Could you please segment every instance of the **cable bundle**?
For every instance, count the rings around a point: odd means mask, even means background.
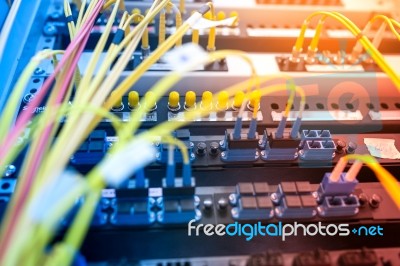
[[[141,107],[133,110],[130,121],[124,124],[109,111],[122,96],[126,94],[147,70],[175,45],[180,46],[183,35],[210,10],[212,21],[216,18],[212,4],[206,4],[181,23],[180,13],[184,13],[184,0],[177,9],[169,0],[155,0],[146,15],[124,13],[113,41],[105,54],[104,60],[100,63],[100,55],[104,50],[119,8],[124,9],[123,0],[92,0],[88,6],[81,5],[77,21],[73,21],[69,1],[63,1],[71,42],[65,51],[43,50],[31,60],[15,86],[13,93],[1,117],[0,142],[0,161],[4,166],[12,163],[26,146],[28,150],[18,180],[18,187],[11,202],[1,229],[0,242],[0,265],[70,265],[85,236],[103,188],[108,185],[117,185],[152,161],[154,153],[152,142],[161,136],[161,141],[180,148],[186,169],[190,169],[190,162],[183,143],[171,137],[172,132],[198,118],[209,114],[212,110],[199,108],[185,111],[186,122],[167,122],[160,124],[141,134],[136,134],[142,117],[148,112],[152,102],[156,102],[190,70],[230,56],[238,56],[251,66],[251,79],[224,89],[231,100],[238,91],[246,92],[242,108],[249,99],[252,91],[259,91],[259,97],[282,91],[290,91],[288,102],[278,131],[283,129],[297,93],[301,97],[298,123],[293,128],[291,136],[296,138],[306,101],[304,89],[295,85],[290,77],[281,75],[265,77],[258,77],[256,70],[248,56],[244,52],[229,50],[215,51],[215,28],[211,28],[207,54],[192,59],[157,82],[139,103]],[[77,173],[65,171],[70,158],[100,121],[106,117],[112,122],[118,137],[118,141],[103,160],[84,177]],[[164,14],[169,5],[177,15],[178,26],[176,32],[160,43],[126,79],[117,83],[141,39],[143,49],[149,48],[147,27],[158,13]],[[317,15],[332,17],[346,25],[376,62],[392,79],[396,86],[400,88],[400,80],[387,64],[380,53],[352,22],[339,13],[319,12],[312,15],[304,22],[300,36],[294,48],[295,54],[301,51],[305,32],[310,19]],[[14,126],[12,118],[17,109],[23,90],[39,61],[53,57],[54,70],[28,107],[18,118]],[[103,33],[95,48],[84,75],[80,73],[77,64],[88,40],[92,28],[99,14],[109,8],[113,8]],[[55,243],[49,251],[48,247],[58,229],[60,221],[71,209],[77,199],[84,197],[84,201],[62,241]],[[369,163],[392,196],[399,202],[395,194],[396,188],[386,172],[375,162]],[[49,95],[46,105],[46,111],[34,118],[32,110],[44,100]],[[261,87],[264,82],[283,78],[286,82],[280,85]],[[311,46],[316,49],[320,31],[318,29]],[[252,120],[256,119],[259,101],[256,101]],[[253,136],[256,126],[253,122],[248,137]],[[135,20],[139,23],[131,31],[130,24]],[[38,211],[44,201],[46,210]],[[390,20],[397,28],[399,23]],[[71,97],[74,88],[76,89],[74,98]],[[55,55],[62,55],[60,62]],[[27,137],[21,138],[28,129]],[[353,157],[361,160],[365,157]],[[60,124],[65,116],[65,122]],[[195,35],[194,42],[198,41]]]

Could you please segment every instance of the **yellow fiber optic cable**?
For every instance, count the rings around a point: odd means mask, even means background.
[[[211,27],[209,30],[209,34],[207,48],[208,51],[215,51],[216,49],[215,45],[216,35],[216,29],[215,27]],[[210,8],[211,20],[216,20],[216,16],[214,6],[212,2],[210,2],[206,4],[208,4]]]
[[[384,23],[389,27],[391,31],[398,40],[400,41],[400,35],[397,31],[394,26],[400,28],[400,23],[395,20],[384,15],[375,15],[374,17],[370,19],[368,23],[372,24],[376,21],[379,20],[383,20]]]
[[[176,28],[179,28],[182,24],[182,18],[180,13],[176,13],[175,19],[176,21]],[[179,38],[175,46],[178,47],[182,45],[182,38]]]
[[[346,161],[351,160],[358,160],[363,162],[373,171],[384,188],[392,199],[396,204],[400,210],[400,185],[396,178],[393,177],[391,173],[387,171],[384,167],[381,166],[375,158],[369,155],[360,155],[354,154],[352,155],[347,155],[343,157]]]
[[[160,14],[159,21],[159,32],[158,45],[161,45],[165,40],[166,22],[165,12],[163,10]]]
[[[387,74],[399,91],[400,89],[400,78],[394,71],[386,61],[379,51],[375,48],[366,36],[362,34],[361,30],[352,22],[346,17],[339,13],[335,12],[326,12],[320,11],[313,13],[307,17],[302,26],[301,32],[293,48],[293,56],[298,55],[301,51],[304,39],[305,30],[309,22],[312,18],[316,16],[321,15],[327,16],[333,18],[339,22],[343,25],[358,39],[365,49],[366,51],[383,71]]]
[[[82,116],[74,115],[69,118],[65,127],[60,134],[55,146],[47,157],[46,163],[44,163],[45,171],[46,173],[52,169],[60,169],[67,163],[68,155],[72,153],[82,141],[82,136],[85,136],[91,130],[89,125],[92,120],[87,120],[90,118],[99,121],[96,117],[84,115]],[[131,54],[137,45],[140,38],[138,34],[142,29],[142,27],[152,20],[156,13],[157,13],[167,4],[167,0],[161,2],[156,6],[154,1],[151,11],[135,29],[122,41],[121,45],[117,46],[106,59],[109,62],[104,62],[91,83],[90,82],[89,90],[80,99],[82,103],[88,101],[94,91],[100,84],[107,71],[107,66],[111,63],[122,48],[129,44],[128,48],[123,52]],[[105,86],[112,86],[120,74],[113,76],[113,69],[107,79],[103,84]],[[121,56],[114,68],[121,64],[121,68],[118,73],[122,72],[124,62],[120,62],[128,59],[123,56]],[[99,100],[92,99],[92,104],[99,105],[102,98],[97,97]],[[70,146],[66,147],[62,144],[66,139],[69,139]],[[109,91],[102,89],[101,92],[104,96],[100,96],[105,98]],[[60,159],[59,155],[61,149],[65,151],[61,154],[67,154]],[[129,42],[134,35],[136,39],[134,42]],[[108,81],[109,77],[115,81]],[[81,127],[77,127],[77,123],[80,123]],[[82,88],[82,81],[80,86]]]
[[[255,68],[251,60],[245,53],[237,51],[231,50],[223,50],[210,53],[208,58],[202,59],[202,62],[195,62],[182,72],[186,72],[192,69],[200,64],[206,64],[226,57],[230,55],[237,56],[243,59],[247,63],[249,64],[252,70],[252,83],[248,84],[251,86],[258,86],[257,81],[257,76]],[[162,95],[182,77],[182,73],[180,72],[174,72],[164,78],[153,87],[152,90],[154,93],[157,101]],[[129,136],[135,132],[140,124],[140,119],[148,110],[143,108],[136,111],[131,118],[131,120],[127,123],[123,137],[127,139]],[[146,96],[142,101],[141,106],[146,106],[146,102],[149,100]],[[112,102],[112,97],[108,100]]]
[[[10,96],[4,108],[0,118],[1,123],[0,132],[0,142],[3,141],[8,131],[9,131],[16,112],[21,98],[25,88],[34,71],[39,65],[41,61],[55,55],[65,53],[61,50],[43,50],[33,57],[25,68],[14,87]]]
[[[185,6],[185,0],[179,0],[179,9],[181,14],[185,14],[186,13]]]

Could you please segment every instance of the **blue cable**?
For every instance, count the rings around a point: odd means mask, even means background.
[[[277,138],[283,138],[283,136],[284,130],[286,125],[287,117],[285,117],[283,116],[278,126],[275,136]]]
[[[190,161],[189,162],[188,164],[183,164],[183,186],[186,187],[190,187],[192,184],[192,173]]]
[[[237,120],[236,118],[233,134],[233,139],[237,140],[241,139],[242,120],[242,117],[237,117]]]
[[[248,139],[254,139],[256,134],[254,133],[256,133],[257,125],[257,120],[256,118],[252,118],[252,120],[251,120],[249,129],[248,134]]]
[[[300,129],[301,123],[301,118],[299,117],[297,117],[292,127],[291,133],[290,134],[291,138],[296,138],[298,137],[298,133]]]

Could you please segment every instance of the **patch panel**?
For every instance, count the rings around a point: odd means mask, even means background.
[[[284,72],[318,72],[322,73],[343,72],[381,72],[380,68],[374,63],[370,59],[367,55],[361,55],[356,61],[352,61],[350,56],[340,52],[336,55],[331,55],[329,52],[329,55],[317,54],[313,57],[302,57],[296,58],[296,61],[292,61],[290,57],[277,57],[276,60],[280,70]]]
[[[371,203],[362,205],[359,204],[359,199],[364,197],[371,198],[379,197],[381,201],[390,200],[388,195],[379,184],[360,183],[352,193],[347,195],[340,192],[329,196],[325,196],[322,201],[316,197],[320,184],[312,184],[307,181],[301,181],[291,182],[283,181],[276,185],[265,182],[240,182],[236,186],[216,187],[150,187],[146,189],[107,189],[103,191],[103,197],[99,207],[99,212],[110,217],[109,222],[101,224],[103,229],[118,227],[136,227],[140,226],[153,227],[166,226],[176,224],[184,225],[193,219],[200,223],[208,222],[228,224],[236,221],[243,222],[259,221],[271,223],[301,221],[307,223],[324,222],[322,223],[345,221],[349,222],[358,220],[373,221],[378,224],[383,219],[400,220],[400,213],[393,205],[392,213],[384,213],[388,209]],[[325,208],[325,212],[321,212],[320,208]]]
[[[379,131],[383,126],[386,130],[392,126],[392,132],[398,122],[398,103],[391,95],[397,92],[388,79],[381,73],[308,73],[302,72],[295,74],[291,74],[296,84],[304,87],[307,97],[307,107],[303,114],[303,125],[319,125],[320,128],[337,129],[341,132],[352,132]],[[189,89],[199,95],[207,89],[214,92],[223,87],[228,86],[247,78],[249,73],[247,67],[235,58],[227,58],[228,72],[217,72],[210,75],[206,73],[194,72],[188,74],[172,89],[185,94]],[[270,97],[262,97],[261,102],[262,107],[257,120],[276,125],[281,119],[282,115],[281,111],[287,98],[286,94],[274,94],[272,103]],[[176,114],[171,112],[167,108],[166,99],[162,98],[158,105],[159,109],[146,115],[142,120],[149,123],[171,120],[184,121],[184,115],[180,112]],[[262,75],[279,74],[273,54],[256,54],[250,55]],[[163,76],[164,71],[153,71],[145,74],[138,82],[133,89],[142,95],[158,80]],[[39,91],[42,83],[52,68],[48,62],[40,67],[45,73],[34,77],[29,84],[24,95],[33,95]],[[208,117],[196,120],[196,122],[220,122],[233,120],[236,115],[235,111],[228,110],[224,112],[214,112]],[[113,112],[124,121],[128,121],[130,117],[130,111],[126,95],[123,100],[124,110]],[[297,110],[297,105],[295,101],[295,108],[289,113],[288,121],[292,123],[298,115]],[[395,68],[396,56],[387,56],[388,60]],[[249,120],[249,113],[247,109],[243,120]],[[39,113],[45,109],[42,105],[35,110]],[[27,104],[21,101],[21,113]],[[90,53],[83,57],[84,62],[89,59]],[[180,97],[180,105],[184,105],[184,99]],[[387,88],[384,90],[378,90],[378,86]],[[124,72],[123,77],[127,76],[130,72]],[[339,121],[342,123],[332,123],[332,121]],[[86,65],[82,62],[81,68]]]
[[[187,236],[187,227],[188,219],[198,219],[198,223],[209,224],[228,224],[236,222],[243,223],[254,221],[277,224],[281,222],[286,223],[301,221],[305,224],[321,222],[323,224],[336,223],[349,223],[352,228],[361,224],[372,225],[382,225],[385,235],[397,230],[400,213],[394,204],[375,207],[369,204],[361,206],[358,213],[352,216],[342,217],[315,215],[311,217],[303,216],[308,212],[298,212],[298,206],[285,213],[289,216],[280,216],[275,212],[271,215],[271,204],[259,201],[259,197],[273,197],[273,193],[284,192],[282,198],[293,196],[310,196],[312,191],[318,191],[319,184],[304,182],[282,182],[278,185],[262,181],[255,182],[241,182],[234,186],[198,186],[194,189],[195,201],[178,199],[169,202],[164,206],[168,220],[156,219],[154,223],[145,225],[133,224],[119,224],[111,219],[111,222],[97,228],[97,232],[104,241],[97,244],[100,250],[113,241],[108,233],[111,229],[115,234],[119,234],[117,228],[124,227],[120,234],[127,234],[126,228],[141,228],[129,233],[131,237],[142,234],[149,234],[155,238],[153,244],[164,241],[164,237],[158,238],[149,232],[159,232],[163,228],[175,228],[164,232],[170,236],[174,236],[188,244],[187,257],[196,257],[196,247],[201,243],[207,243],[204,247],[205,251],[216,256],[224,256],[222,252],[211,252],[211,248],[219,242],[218,238],[212,237],[208,238],[201,235],[197,236]],[[306,245],[293,245],[291,251],[297,253],[292,256],[284,256],[283,265],[314,265],[310,262],[306,263],[307,259],[322,259],[326,253],[311,253],[310,249],[324,249],[335,243],[343,243],[343,237],[331,237],[328,242],[325,238],[311,238],[299,236],[295,237],[305,240]],[[270,256],[278,261],[280,256],[274,252],[265,253],[266,245],[272,250],[279,250],[283,244],[279,241],[272,241],[269,237],[255,236],[250,243],[238,237],[230,237],[229,242],[232,246],[241,243],[240,247],[244,254],[265,254],[261,258],[266,259]],[[372,242],[365,242],[365,238],[351,234],[346,239],[346,248],[348,252],[329,254],[333,263],[340,259],[346,261],[352,257],[356,261],[369,261],[362,259],[373,258],[368,249],[362,250],[349,250],[365,245],[373,247]],[[132,207],[144,212],[147,207],[134,206],[138,202],[128,196],[137,195],[135,191],[121,193],[117,190],[111,189],[112,192],[103,190],[103,194],[111,202],[123,202],[127,204],[124,212],[130,220],[135,212]],[[364,197],[370,198],[374,195],[379,195],[382,201],[390,202],[389,196],[378,183],[359,183],[353,194],[359,198]],[[98,260],[105,261],[115,257],[115,251],[110,251],[105,255],[94,254],[92,250],[86,248],[99,237],[90,233],[83,249],[89,259],[94,256]],[[137,259],[157,261],[151,252],[146,251],[144,246],[136,246],[132,254]],[[173,260],[169,258],[179,257],[175,261],[183,261],[185,257],[180,256],[178,250],[169,250],[167,254],[160,251],[159,258],[165,263]],[[151,187],[148,191],[148,198],[158,199],[164,192],[162,187]],[[115,213],[116,205],[111,203],[111,218]],[[130,250],[129,244],[118,250],[124,252]],[[388,218],[393,222],[393,226],[383,222]],[[255,259],[255,257],[246,256],[242,258],[245,263],[250,258]],[[294,239],[288,237],[289,245],[293,244]],[[241,259],[230,256],[231,264],[236,259]],[[375,243],[382,240],[379,238],[373,238]],[[386,241],[390,241],[390,237],[386,237]],[[398,240],[392,239],[393,244]],[[156,210],[163,210],[158,208],[156,203]],[[179,212],[183,215],[174,215]],[[292,264],[295,260],[297,264]],[[274,206],[283,206],[272,204]]]
[[[225,135],[200,135],[192,133],[197,131],[190,127],[190,141],[193,145],[188,145],[190,152],[191,164],[194,169],[205,169],[208,167],[216,167],[226,169],[236,165],[240,165],[249,169],[254,166],[265,167],[276,165],[288,165],[298,166],[302,168],[311,168],[315,167],[326,168],[335,165],[339,159],[347,154],[358,153],[365,154],[369,152],[364,141],[365,138],[371,138],[394,139],[396,144],[400,143],[400,138],[395,134],[333,134],[329,133],[329,137],[325,140],[314,140],[323,142],[329,139],[335,144],[335,150],[322,151],[320,154],[321,158],[317,158],[313,160],[305,160],[300,157],[296,158],[288,157],[279,157],[273,160],[269,160],[262,157],[266,151],[264,146],[258,147],[258,141],[262,142],[262,137],[253,141],[251,152],[241,154],[241,151],[247,149],[234,146],[232,150],[239,154],[238,157],[231,157],[231,161],[222,158],[226,148],[220,146],[220,142],[225,139]],[[91,169],[91,160],[99,161],[104,157],[104,153],[87,150],[89,140],[81,145],[86,148],[84,152],[78,151],[71,160],[71,165],[83,172],[85,172]],[[167,152],[164,148],[161,151],[159,141],[155,141],[158,148],[158,154],[164,152],[164,161],[159,160],[149,166],[152,169],[162,169],[167,157]],[[393,159],[378,159],[379,162],[387,167],[394,168],[397,164],[397,160]],[[107,147],[112,145],[119,139],[110,133],[108,133],[103,145]],[[289,148],[290,154],[301,153],[301,137],[296,142],[296,148]],[[173,154],[179,163],[182,157],[180,151],[175,148]],[[150,182],[147,177],[140,182],[142,184]],[[259,153],[260,158],[255,159],[255,152]],[[246,145],[249,143],[237,143],[235,145]],[[324,132],[324,130],[315,130],[315,132]],[[183,167],[178,163],[178,169]],[[222,176],[221,179],[217,178],[219,181],[224,179]],[[282,154],[288,156],[288,152]],[[268,132],[273,132],[269,128]],[[131,187],[135,186],[133,182]],[[312,130],[304,130],[308,132]],[[398,145],[396,149],[400,149]],[[332,156],[334,152],[336,156]]]

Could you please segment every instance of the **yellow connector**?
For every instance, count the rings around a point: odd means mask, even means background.
[[[226,110],[229,108],[228,102],[229,100],[229,95],[227,91],[220,91],[218,95],[217,102],[216,106],[217,110],[221,111]]]
[[[232,108],[236,110],[239,110],[243,103],[245,97],[245,93],[242,91],[237,91],[235,95],[233,101]]]
[[[216,16],[218,21],[220,20],[224,20],[226,17],[226,16],[225,12],[221,11],[219,11]]]
[[[180,108],[180,102],[179,104],[180,97],[179,93],[176,91],[172,91],[171,93],[170,91],[168,102],[168,109],[171,111],[178,111]]]
[[[213,108],[212,99],[213,101],[213,96],[212,92],[208,91],[204,91],[202,95],[201,108],[203,109],[210,110]]]
[[[192,109],[196,108],[196,96],[195,92],[191,91],[187,91],[185,95],[185,106],[184,104],[185,109]]]
[[[135,16],[133,19],[133,23],[135,24],[139,24],[142,18],[139,16]],[[135,14],[141,15],[141,10],[137,8],[136,8],[132,10],[131,13],[132,15]]]
[[[232,11],[229,16],[230,17],[236,17],[236,19],[233,24],[232,27],[237,27],[239,23],[239,15],[237,11]]]
[[[255,108],[259,109],[259,104],[261,97],[261,92],[259,90],[255,90],[251,92],[248,107],[251,111],[252,110]]]
[[[131,91],[130,93],[129,91],[128,98],[128,102],[129,108],[134,109],[140,107],[139,100],[139,95],[137,91]]]
[[[117,98],[115,102],[112,107],[112,110],[117,111],[118,111],[122,110],[124,106],[122,100],[122,98]],[[111,94],[111,96],[112,98],[114,94],[115,96],[115,91],[114,90]]]

